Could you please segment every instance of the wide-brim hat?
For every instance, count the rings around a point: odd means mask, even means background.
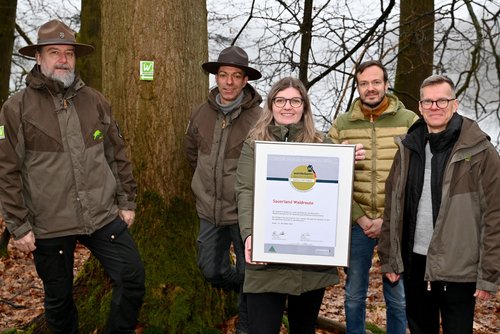
[[[60,21],[56,20],[51,20],[40,27],[38,31],[38,36],[37,43],[20,48],[19,51],[23,55],[31,57],[35,57],[36,52],[41,46],[52,45],[73,45],[75,48],[75,52],[78,57],[88,55],[94,51],[94,47],[90,45],[76,42],[75,33],[66,25]]]
[[[236,46],[232,46],[225,49],[220,53],[217,62],[207,62],[202,64],[202,68],[206,71],[212,74],[216,74],[220,66],[232,66],[240,68],[245,71],[245,73],[248,77],[249,80],[256,80],[261,78],[262,74],[257,70],[253,68],[248,66],[248,55],[244,50]]]

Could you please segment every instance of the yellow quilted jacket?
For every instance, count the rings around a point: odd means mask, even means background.
[[[353,194],[352,218],[353,222],[364,215],[372,219],[383,217],[384,205],[385,182],[391,168],[394,157],[398,147],[394,141],[394,137],[405,134],[409,127],[419,118],[415,113],[405,108],[402,102],[393,94],[387,94],[389,101],[388,107],[373,123],[363,115],[359,98],[355,100],[349,111],[337,117],[328,133],[333,142],[340,143],[347,141],[351,144],[362,143],[366,151],[366,158],[362,161],[358,161],[355,167]]]

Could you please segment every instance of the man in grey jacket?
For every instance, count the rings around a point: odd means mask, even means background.
[[[213,286],[227,290],[240,291],[243,283],[245,261],[243,244],[239,231],[235,193],[235,182],[237,165],[243,144],[249,132],[260,116],[262,98],[247,81],[261,78],[261,73],[248,65],[248,56],[244,50],[236,46],[231,46],[220,53],[217,61],[204,63],[202,68],[216,77],[217,87],[211,90],[208,101],[193,109],[185,138],[185,146],[188,160],[194,170],[192,189],[196,198],[196,206],[200,222],[198,241],[198,264],[204,276]],[[237,326],[237,333],[247,333],[246,298],[241,293],[239,305],[239,322]],[[232,243],[236,257],[236,266],[231,265],[230,252]]]
[[[410,128],[406,136],[396,139],[400,147],[386,183],[386,200],[383,225],[379,245],[379,253],[383,271],[388,279],[395,282],[404,276],[408,324],[412,334],[439,334],[441,322],[444,334],[472,334],[475,303],[476,299],[489,299],[497,292],[500,281],[500,173],[500,157],[486,135],[475,122],[457,113],[458,103],[453,82],[446,76],[436,75],[425,79],[421,86],[419,108],[423,117]]]
[[[99,92],[85,85],[75,72],[76,57],[87,55],[95,49],[89,45],[76,43],[74,32],[62,22],[53,19],[39,28],[37,44],[20,48],[19,53],[36,59],[36,64],[26,78],[27,87],[6,101],[0,113],[0,210],[13,239],[13,245],[22,251],[33,253],[37,272],[44,284],[45,300],[45,314],[50,330],[54,333],[78,333],[78,314],[72,297],[73,279],[73,255],[77,242],[86,246],[102,264],[114,285],[106,333],[134,333],[145,290],[143,264],[128,228],[134,221],[136,186],[122,137],[112,115],[110,105]]]

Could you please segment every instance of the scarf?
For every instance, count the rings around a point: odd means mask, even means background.
[[[459,136],[463,120],[459,113],[454,113],[448,124],[446,129],[439,133],[429,133],[427,126],[423,118],[419,119],[409,130],[407,135],[401,143],[411,151],[408,169],[408,173],[405,191],[404,216],[403,237],[403,259],[407,268],[411,265],[409,261],[413,247],[416,225],[417,210],[422,191],[425,165],[425,146],[428,141],[433,156],[431,162],[431,193],[433,224],[435,226],[441,204],[443,176],[450,156],[454,146]]]
[[[361,111],[363,112],[365,119],[370,119],[371,122],[373,122],[388,108],[389,104],[389,99],[385,95],[383,99],[376,107],[372,108],[362,103],[361,104]]]

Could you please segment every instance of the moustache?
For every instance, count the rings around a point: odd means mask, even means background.
[[[71,68],[67,65],[57,65],[56,64],[55,69],[61,69],[68,70]]]

